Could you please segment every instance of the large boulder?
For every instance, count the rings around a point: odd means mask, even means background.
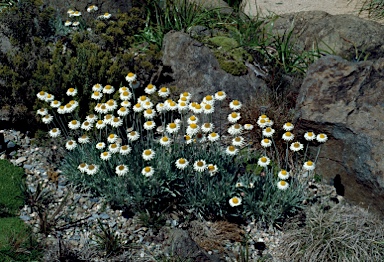
[[[299,49],[310,50],[317,46],[319,49],[329,53],[333,51],[337,55],[349,60],[363,60],[367,55],[369,59],[379,58],[384,56],[384,26],[376,22],[368,20],[352,15],[331,15],[323,11],[305,11],[301,12],[281,15],[274,23],[274,32],[282,35],[293,28],[293,41],[295,41]]]
[[[163,54],[162,60],[164,68],[164,74],[168,76],[169,84],[182,88],[182,91],[188,91],[193,95],[196,100],[202,99],[204,95],[213,94],[219,90],[225,91],[231,99],[239,99],[243,101],[249,101],[261,92],[267,92],[266,82],[257,76],[250,68],[247,74],[240,76],[235,76],[224,71],[220,66],[218,61],[211,50],[203,44],[191,38],[188,34],[173,31],[166,34],[163,41],[163,46],[162,50]]]
[[[321,174],[327,181],[336,179],[344,185],[345,191],[345,197],[353,202],[368,206],[384,214],[384,123],[384,59],[382,58],[374,62],[370,61],[354,63],[344,60],[337,56],[326,56],[311,65],[303,82],[297,102],[297,108],[298,112],[297,119],[303,129],[318,132],[325,132],[329,137],[329,141],[322,147],[317,167],[317,173]]]

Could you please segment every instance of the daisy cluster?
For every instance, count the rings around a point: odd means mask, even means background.
[[[75,19],[75,21],[67,20],[64,22],[64,26],[68,27],[72,26],[71,27],[75,29],[80,25],[80,18],[82,15],[83,14],[79,11],[71,9],[70,8],[67,12],[69,18],[71,18]],[[103,14],[102,14],[97,17],[97,19],[104,20],[109,20],[112,16],[113,15],[107,12]],[[91,5],[87,7],[87,12],[90,13],[95,13],[100,9],[95,5]]]

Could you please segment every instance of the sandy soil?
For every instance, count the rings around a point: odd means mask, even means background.
[[[297,12],[302,11],[311,11],[318,10],[325,11],[333,15],[338,14],[351,14],[358,15],[360,9],[364,2],[364,0],[243,0],[243,10],[247,15],[253,16],[257,14],[257,10],[264,16],[265,16],[271,13],[281,14]],[[369,14],[364,13],[359,15],[361,17],[367,18]]]

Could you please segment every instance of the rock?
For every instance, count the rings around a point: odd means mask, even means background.
[[[320,156],[316,171],[327,181],[337,178],[339,183],[344,186],[344,195],[346,199],[377,211],[384,214],[384,208],[382,204],[384,200],[384,139],[383,135],[384,125],[384,59],[355,63],[349,62],[337,56],[326,56],[311,65],[301,87],[297,102],[297,120],[301,128],[307,131],[323,132],[327,134],[330,139],[322,146]]]
[[[288,33],[291,28],[294,27],[293,33],[298,49],[311,50],[318,44],[318,49],[327,51],[328,53],[334,51],[334,53],[348,60],[363,60],[367,54],[369,59],[374,59],[384,56],[384,26],[376,22],[363,19],[353,15],[331,15],[323,11],[305,11],[301,12],[281,15],[274,23],[274,29],[275,33],[284,34],[284,32]]]
[[[24,157],[18,157],[20,158],[16,159],[15,164],[16,165],[18,166],[19,165],[27,160],[27,158],[23,156]]]
[[[21,219],[24,221],[28,221],[31,220],[31,217],[27,215],[21,215],[20,218]]]
[[[25,164],[23,166],[24,169],[32,170],[34,166],[33,165]]]
[[[98,216],[102,219],[108,219],[111,217],[106,213],[102,213]]]
[[[11,150],[15,148],[16,146],[16,145],[13,141],[9,141],[7,144],[7,149]]]

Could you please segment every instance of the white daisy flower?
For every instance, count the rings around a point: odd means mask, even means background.
[[[37,95],[38,99],[41,100],[45,101],[45,99],[48,93],[44,92],[45,91],[40,91]]]
[[[100,154],[100,158],[104,161],[108,161],[111,157],[111,153],[107,151],[104,152]]]
[[[95,84],[92,88],[92,91],[95,92],[99,92],[103,90],[103,86],[100,84],[99,83]]]
[[[122,164],[123,165],[118,165],[115,169],[115,173],[119,176],[123,176],[128,173],[128,167],[126,165]]]
[[[158,94],[159,96],[164,98],[168,96],[170,93],[169,89],[167,87],[163,87],[159,89]]]
[[[164,103],[167,110],[168,111],[176,111],[178,108],[178,104],[175,102],[169,99],[164,102],[166,103]]]
[[[191,111],[195,114],[199,114],[203,112],[203,108],[201,104],[197,103],[191,103],[189,107]]]
[[[102,120],[98,120],[96,123],[96,127],[97,129],[101,129],[105,127],[106,125],[106,123]]]
[[[258,124],[260,128],[264,128],[268,126],[268,120],[270,119],[266,118],[268,119],[263,118],[259,118],[257,122],[257,124]]]
[[[154,168],[153,168],[150,166],[145,166],[147,167],[143,168],[141,173],[146,177],[152,177],[154,173]]]
[[[302,150],[304,148],[303,144],[302,144],[298,142],[295,142],[290,145],[290,150],[297,152],[298,151]]]
[[[50,124],[52,122],[53,118],[53,116],[49,114],[45,115],[42,119],[42,122],[46,124]]]
[[[265,167],[269,165],[271,161],[268,157],[264,156],[260,157],[258,161],[258,165],[262,167]]]
[[[198,160],[194,162],[194,166],[193,167],[195,171],[199,172],[203,172],[207,167],[205,160]]]
[[[312,140],[316,139],[316,135],[312,132],[307,132],[304,134],[304,138],[308,141],[314,141]]]
[[[231,145],[227,147],[226,150],[226,154],[232,156],[236,155],[238,152],[239,151],[235,146]]]
[[[96,100],[100,100],[102,97],[103,96],[102,93],[101,93],[97,91],[93,92],[93,93],[91,97],[92,99]]]
[[[292,123],[288,122],[283,125],[283,129],[286,131],[290,131],[294,129],[294,125]]]
[[[52,108],[59,108],[57,107],[61,106],[61,102],[57,100],[55,100],[51,102],[50,105]]]
[[[223,91],[218,91],[215,95],[215,99],[219,101],[221,101],[225,99],[226,97],[226,93]]]
[[[44,116],[48,114],[48,110],[46,108],[42,108],[38,110],[37,113],[39,115]]]
[[[188,135],[192,136],[198,133],[200,129],[200,128],[196,123],[192,123],[188,125],[186,132]]]
[[[182,113],[187,112],[189,108],[188,109],[188,105],[187,103],[183,101],[179,101],[177,105],[178,112],[181,114]]]
[[[144,118],[148,119],[152,119],[156,116],[156,112],[152,109],[148,109],[144,110]]]
[[[79,128],[80,126],[80,122],[76,120],[73,120],[68,123],[68,127],[73,130],[75,130]]]
[[[124,86],[122,88],[121,86],[118,90],[119,94],[123,93],[124,92],[129,91],[129,88]]]
[[[92,5],[87,8],[87,12],[94,12],[98,10],[98,7],[94,5]]]
[[[88,166],[86,163],[81,163],[80,165],[79,163],[78,169],[79,169],[81,173],[85,173],[87,169],[87,165]]]
[[[208,173],[209,171],[210,176],[214,176],[218,171],[218,169],[217,165],[212,164],[208,164],[207,167]]]
[[[197,123],[199,119],[199,118],[194,115],[190,116],[187,120],[188,125],[189,124],[196,123],[197,125]]]
[[[115,134],[111,133],[107,138],[108,143],[114,143],[118,140],[118,136]]]
[[[206,114],[212,114],[214,112],[214,108],[213,104],[203,104],[203,113]]]
[[[146,101],[146,102],[142,104],[143,109],[152,109],[153,107],[153,103],[150,101]]]
[[[87,121],[91,124],[95,123],[96,120],[97,122],[97,116],[93,114],[89,114],[91,115],[86,116],[86,121]]]
[[[229,117],[227,118],[230,123],[235,123],[241,118],[240,113],[234,112],[233,112],[227,116]]]
[[[152,93],[156,92],[157,89],[155,88],[157,87],[151,84],[148,84],[146,88],[144,90],[145,93],[150,94],[154,94]]]
[[[132,98],[133,94],[132,94],[129,90],[125,91],[119,94],[121,95],[119,96],[121,100],[126,101],[130,100]]]
[[[131,102],[127,101],[122,101],[120,105],[123,107],[126,107],[127,109],[131,106]]]
[[[88,175],[92,175],[96,174],[99,169],[99,166],[98,165],[90,164],[92,165],[88,165],[87,168],[86,172]]]
[[[269,127],[268,127],[264,129],[263,130],[262,132],[263,136],[268,137],[272,137],[275,132],[275,130],[273,128]]]
[[[110,85],[106,85],[106,87],[105,85],[102,92],[106,94],[110,94],[114,93],[115,89],[114,87]]]
[[[241,109],[242,105],[242,103],[241,102],[237,100],[234,100],[230,102],[229,106],[232,110],[236,111]]]
[[[316,137],[316,140],[321,143],[323,143],[327,141],[328,139],[327,135],[323,133],[320,134],[319,133]]]
[[[278,174],[278,177],[282,180],[286,180],[288,179],[290,175],[289,172],[285,171],[287,170],[282,169]]]
[[[129,109],[125,108],[127,107],[122,106],[117,112],[118,115],[122,117],[123,117],[129,114]]]
[[[120,149],[120,148],[119,144],[115,143],[111,144],[108,146],[108,148],[109,152],[113,154],[119,153]]]
[[[150,101],[150,100],[147,96],[143,95],[141,96],[137,99],[137,103],[140,103],[142,105],[146,102]]]
[[[236,197],[232,197],[229,201],[230,206],[233,207],[241,205],[242,199],[240,197],[234,196]]]
[[[189,163],[188,160],[187,160],[183,158],[179,158],[175,163],[175,164],[177,168],[182,170],[186,168],[187,167]]]
[[[213,107],[214,101],[215,101],[214,96],[208,95],[204,97],[202,102],[208,104],[212,105]]]
[[[190,137],[192,136],[186,135],[185,134],[184,139],[186,143],[187,144],[191,144],[193,141],[194,140]]]
[[[218,134],[214,132],[213,132],[209,134],[207,138],[210,142],[214,142],[219,140],[220,138],[219,134]]]
[[[138,103],[134,105],[132,109],[133,109],[134,112],[138,113],[143,111],[144,109],[140,103]]]
[[[310,171],[315,169],[315,163],[312,162],[312,161],[308,161],[304,163],[303,168],[305,170]]]
[[[238,136],[232,139],[232,145],[235,146],[241,147],[243,146],[245,142],[243,137],[242,136]]]
[[[162,113],[166,111],[166,107],[164,103],[158,103],[156,106],[156,110],[160,113]]]
[[[65,20],[64,26],[68,27],[68,26],[72,25],[72,22],[68,20],[66,22]]]
[[[96,144],[96,148],[100,150],[100,149],[104,149],[106,145],[104,142],[100,142]]]
[[[237,188],[244,187],[244,184],[241,182],[237,182],[235,186]]]
[[[272,145],[272,141],[270,139],[266,138],[261,141],[261,145],[265,148],[270,147]]]
[[[112,120],[113,120],[114,116],[110,114],[106,114],[108,115],[105,115],[103,121],[107,124],[111,124]]]
[[[54,100],[54,95],[48,94],[47,95],[45,99],[45,102],[50,102]]]
[[[120,152],[118,152],[122,155],[128,155],[132,150],[132,148],[128,145],[124,145],[120,147]]]
[[[212,123],[204,123],[201,127],[201,129],[203,133],[207,133],[212,132],[213,128],[214,128],[214,124]]]
[[[81,129],[88,131],[92,129],[92,124],[88,121],[84,121],[81,125]]]
[[[75,96],[77,93],[77,89],[73,88],[69,88],[66,93],[67,96]]]
[[[283,180],[281,182],[280,180],[277,184],[278,189],[282,190],[286,190],[289,186],[289,183]]]
[[[79,11],[74,11],[68,16],[72,17],[71,16],[77,17],[81,16],[81,12]]]
[[[188,100],[186,101],[190,101],[191,97],[191,94],[188,92],[182,92],[184,93],[180,94],[180,99],[184,98]]]
[[[166,136],[164,136],[159,139],[159,143],[163,146],[169,146],[171,143],[172,142],[170,138]]]
[[[116,101],[112,99],[111,99],[107,101],[105,105],[106,105],[108,111],[110,111],[110,112],[114,110],[118,107],[118,105]]]
[[[177,133],[179,130],[180,129],[180,125],[179,125],[174,122],[167,124],[166,129],[166,131],[170,134]]]
[[[54,138],[58,137],[58,135],[59,137],[61,133],[60,129],[56,128],[54,128],[49,131],[49,135]]]
[[[131,72],[129,72],[126,77],[126,79],[125,77],[126,81],[130,83],[136,81],[137,77],[136,74],[135,74]]]
[[[128,140],[130,140],[132,142],[138,140],[140,136],[138,132],[134,131],[130,131],[132,132],[128,132],[127,136]]]
[[[244,129],[249,131],[252,130],[253,130],[254,126],[251,124],[245,124],[244,127]]]
[[[288,131],[284,133],[282,137],[283,140],[288,141],[292,141],[294,139],[294,135],[290,132]]]
[[[148,161],[153,159],[155,155],[155,152],[151,149],[147,149],[143,151],[142,156],[144,160]]]
[[[239,124],[235,124],[233,125],[229,128],[228,128],[227,132],[232,135],[236,136],[241,134],[243,130],[243,127]]]
[[[67,141],[65,146],[67,150],[71,151],[71,150],[75,149],[77,145],[76,141],[72,140],[68,140],[70,141]]]
[[[155,128],[156,126],[155,122],[153,121],[146,121],[143,126],[144,126],[144,129],[147,130],[151,130]]]
[[[112,121],[110,123],[111,126],[117,128],[121,126],[122,126],[123,122],[123,120],[119,117],[113,117]]]
[[[78,138],[78,142],[81,144],[85,144],[90,142],[90,138],[86,135],[82,135],[82,136]]]
[[[78,21],[76,21],[72,23],[72,26],[76,27],[80,25],[80,22]]]

